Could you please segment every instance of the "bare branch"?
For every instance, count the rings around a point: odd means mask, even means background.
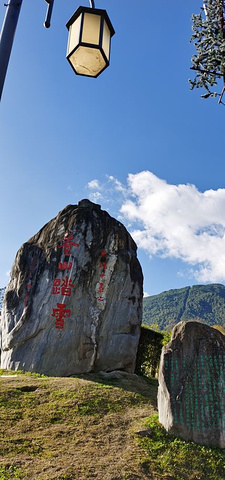
[[[220,103],[224,105],[225,105],[222,101],[224,93],[225,93],[225,84],[220,95],[218,102],[220,105]]]

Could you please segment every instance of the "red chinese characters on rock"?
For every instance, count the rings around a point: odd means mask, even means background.
[[[65,278],[57,278],[53,280],[52,295],[61,295],[65,297],[70,297],[72,290],[75,286],[70,278],[66,274]],[[71,317],[71,310],[66,308],[66,303],[57,303],[57,308],[53,308],[52,316],[56,319],[55,327],[58,329],[64,329],[64,319]],[[64,253],[65,257],[70,257],[72,247],[79,247],[79,244],[73,241],[73,232],[67,232],[64,237],[63,243],[57,247],[62,248]],[[62,271],[67,271],[72,269],[72,263],[69,258],[65,258],[64,260],[58,263],[58,269]]]
[[[58,268],[61,270],[70,270],[72,267],[72,262],[66,263],[68,262],[61,262],[58,264]]]
[[[100,270],[101,268],[100,279],[101,279],[99,283],[98,289],[98,293],[102,294],[104,291],[104,284],[103,280],[106,275],[105,271],[107,270],[107,254],[105,250],[104,249],[101,253],[101,255],[99,265]],[[98,301],[103,302],[104,300],[104,298],[101,294],[97,299]]]
[[[74,288],[75,285],[71,282],[73,281],[67,277],[69,276],[67,276],[63,279],[54,279],[53,282],[52,294],[60,294],[64,296],[71,296],[71,292],[72,288]]]
[[[71,250],[72,246],[79,247],[79,244],[73,242],[73,236],[72,232],[71,234],[66,233],[64,237],[64,243],[61,245],[57,247],[59,248],[63,248],[64,252],[64,253],[66,256],[70,255]]]
[[[107,268],[106,259],[107,254],[105,250],[104,249],[101,253],[100,261],[99,264],[99,268],[103,269],[104,272]],[[104,273],[99,276],[105,276]]]
[[[57,303],[57,308],[53,308],[53,312],[52,315],[56,320],[55,327],[58,329],[63,329],[64,327],[64,318],[69,318],[71,315],[71,311],[70,309],[66,309],[66,305],[64,304]]]
[[[29,296],[27,293],[24,299],[24,307],[27,307],[28,305]]]

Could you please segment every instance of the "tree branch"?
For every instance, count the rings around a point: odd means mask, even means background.
[[[204,73],[216,75],[222,77],[225,75],[220,73],[219,72],[206,70],[204,69],[197,68],[192,66],[191,68],[190,66],[190,69],[201,72],[202,73]]]
[[[218,103],[220,104],[221,102],[221,104],[225,105],[222,101],[224,93],[225,93],[225,84],[224,86],[221,93],[219,97]]]

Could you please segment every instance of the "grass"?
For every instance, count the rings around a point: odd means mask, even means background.
[[[157,380],[123,374],[120,379],[114,378],[109,379],[92,374],[70,378],[53,378],[19,372],[0,372],[7,377],[0,377],[0,480],[16,479],[21,480],[117,480],[171,479],[176,480],[222,480],[225,476],[225,455],[221,450],[211,449],[170,437],[159,424],[156,417]],[[141,436],[138,432],[146,428],[148,436]]]
[[[163,427],[159,424],[157,416],[153,416],[147,420],[145,424],[149,431],[149,437],[142,438],[141,443],[147,454],[145,462],[146,472],[152,469],[164,478],[165,471],[168,479],[179,480],[224,480],[225,476],[225,454],[222,450],[214,448],[210,448],[190,442],[186,442],[178,438],[169,436],[165,431]]]

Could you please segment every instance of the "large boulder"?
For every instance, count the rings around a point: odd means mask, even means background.
[[[142,310],[143,280],[142,271],[136,255],[136,245],[124,226],[95,204],[87,200],[83,200],[77,205],[69,205],[21,247],[17,254],[11,273],[11,279],[5,294],[2,315],[2,345],[1,368],[10,369],[21,369],[56,376],[64,376],[95,371],[110,371],[118,369],[128,372],[134,372],[136,354],[140,332]]]
[[[163,347],[160,364],[159,375],[158,402],[159,420],[168,432],[183,439],[210,446],[225,448],[225,336],[218,331],[206,325],[196,322],[180,322],[173,330],[170,343]]]

